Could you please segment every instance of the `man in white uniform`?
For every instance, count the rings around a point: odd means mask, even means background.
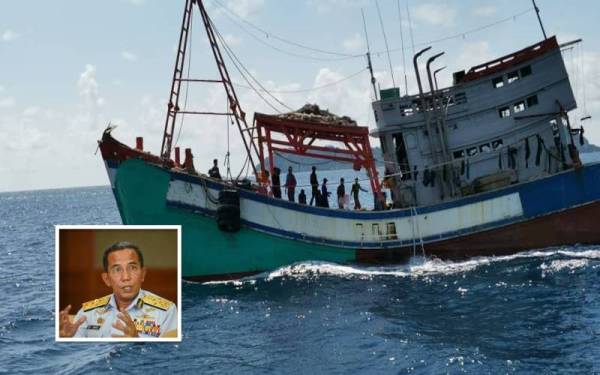
[[[141,289],[146,273],[142,253],[136,245],[128,242],[119,242],[106,249],[103,256],[104,271],[101,276],[106,285],[112,288],[113,294],[84,303],[73,320],[69,318],[70,305],[59,313],[59,337],[138,337],[142,338],[171,337],[177,337],[177,308],[175,304],[154,294]]]

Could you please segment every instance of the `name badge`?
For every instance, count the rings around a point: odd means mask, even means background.
[[[89,325],[85,328],[88,330],[100,330],[101,326],[102,325]]]

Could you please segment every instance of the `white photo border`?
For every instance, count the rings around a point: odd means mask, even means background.
[[[182,290],[181,259],[181,225],[55,225],[55,341],[58,342],[151,342],[182,342],[182,308],[181,303],[182,299],[181,294]],[[71,338],[59,336],[59,314],[60,310],[59,301],[59,234],[62,229],[67,230],[71,229],[76,230],[177,230],[177,300],[178,328],[176,337],[160,338]]]

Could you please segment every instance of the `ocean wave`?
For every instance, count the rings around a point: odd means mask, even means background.
[[[576,269],[587,266],[591,260],[583,258],[585,259],[576,259],[558,260],[554,260],[549,263],[543,263],[540,267],[542,270],[542,277],[565,270],[569,270],[572,274]]]
[[[563,267],[582,267],[588,264],[587,260],[600,260],[600,250],[591,249],[578,251],[561,248],[554,248],[545,250],[535,250],[504,256],[495,256],[477,257],[462,261],[446,261],[435,258],[415,257],[409,264],[375,267],[368,267],[352,264],[345,265],[327,262],[311,261],[297,263],[257,275],[235,280],[207,282],[203,285],[231,285],[236,286],[253,285],[259,280],[269,282],[281,278],[304,279],[326,276],[360,279],[369,279],[380,276],[405,277],[426,277],[439,275],[443,276],[447,275],[468,273],[484,266],[521,259],[536,258],[543,259],[555,257],[563,257],[574,258],[569,262],[557,263],[553,266],[556,272]],[[550,269],[542,267],[542,271]]]

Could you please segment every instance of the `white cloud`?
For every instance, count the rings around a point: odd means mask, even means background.
[[[471,67],[493,59],[494,57],[490,49],[490,44],[486,41],[475,41],[477,42],[466,43],[463,47],[454,63],[455,66],[454,69],[460,69],[467,70]]]
[[[455,25],[456,10],[445,4],[440,3],[436,4],[430,3],[426,3],[418,5],[412,13],[416,19],[433,26],[438,26],[449,27]]]
[[[11,97],[7,97],[3,98],[0,98],[0,108],[8,108],[13,107],[16,103],[15,99]]]
[[[342,43],[343,48],[347,51],[352,52],[357,52],[362,51],[365,47],[363,38],[359,33],[355,33],[354,35],[349,38],[344,40]]]
[[[232,34],[224,34],[223,37],[226,43],[231,47],[232,47],[240,45],[241,41],[242,40],[238,37]]]
[[[99,96],[98,85],[96,78],[96,67],[90,64],[87,64],[84,71],[80,75],[77,85],[78,85],[79,91],[80,96],[84,99],[87,104],[92,107],[101,106],[105,100]]]
[[[264,0],[229,0],[226,4],[227,8],[228,8],[239,16],[243,18],[247,18],[252,15],[256,13],[258,10],[262,8],[264,4]]]
[[[2,41],[7,42],[13,41],[14,40],[21,36],[12,30],[8,29],[9,30],[4,31],[1,36]]]
[[[134,5],[139,6],[145,4],[146,0],[126,0],[130,3]]]
[[[28,117],[37,115],[40,111],[40,108],[36,106],[30,106],[32,107],[28,107],[23,111],[23,115]]]
[[[309,6],[314,6],[317,12],[322,14],[327,13],[334,11],[339,8],[358,7],[365,7],[369,5],[369,0],[309,0],[308,2]]]
[[[600,145],[600,128],[598,125],[598,119],[600,119],[600,53],[596,52],[587,52],[583,54],[574,54],[564,53],[563,55],[571,84],[577,101],[578,107],[570,116],[573,126],[579,126],[579,119],[590,114],[593,118],[584,122],[585,130],[585,137],[593,144]]]
[[[473,10],[473,14],[477,16],[489,16],[494,15],[497,11],[497,10],[496,6],[492,5],[483,5],[478,7],[477,7]]]
[[[345,116],[349,116],[355,120],[361,125],[366,126],[369,120],[370,108],[370,97],[371,93],[368,81],[365,74],[362,80],[348,80],[321,90],[317,90],[309,94],[306,98],[305,102],[318,104],[322,108],[326,109],[338,115]],[[313,83],[313,87],[317,87],[333,83],[339,81],[345,77],[342,73],[326,68],[321,68],[318,72]]]
[[[138,60],[138,56],[133,53],[129,51],[122,51],[121,53],[121,57],[125,60],[127,61],[134,62]]]

